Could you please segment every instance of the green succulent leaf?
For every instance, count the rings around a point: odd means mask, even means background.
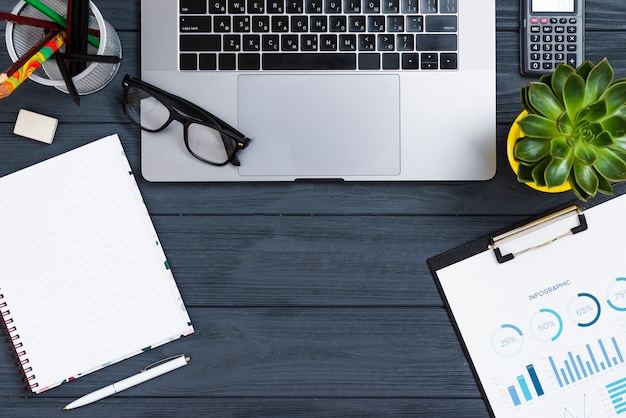
[[[603,131],[599,134],[594,136],[595,137],[591,140],[589,144],[595,147],[601,147],[599,148],[608,147],[615,145],[615,142],[611,136],[607,131]]]
[[[551,138],[562,135],[557,127],[556,122],[539,115],[529,114],[522,118],[518,123],[523,132],[529,137],[546,138]]]
[[[626,152],[626,138],[616,138],[618,139],[614,139],[612,144],[610,145],[610,149],[611,149],[618,152]]]
[[[551,160],[549,157],[544,159],[534,166],[532,168],[531,175],[532,181],[534,181],[538,186],[543,187],[547,186],[545,179],[545,171],[547,167]]]
[[[613,189],[611,184],[608,180],[601,176],[598,176],[599,181],[598,190],[602,193],[609,195],[613,195]]]
[[[567,78],[563,87],[563,101],[568,112],[571,117],[575,116],[584,105],[585,95],[585,82],[583,78],[576,73],[572,73]]]
[[[615,112],[619,109],[624,107],[624,103],[626,103],[626,81],[621,81],[614,84],[607,89],[601,97],[606,100],[607,106],[607,113],[611,114]]]
[[[570,158],[573,153],[573,151],[565,137],[559,137],[553,138],[550,142],[550,155],[554,158],[561,159],[565,159]]]
[[[573,162],[573,152],[570,152],[569,158],[556,158],[552,159],[546,168],[545,173],[545,179],[547,187],[556,187],[561,185],[565,183],[568,179]]]
[[[589,200],[592,196],[585,192],[576,182],[575,176],[573,172],[572,174],[571,172],[570,177],[568,180],[573,192],[581,201],[585,201]]]
[[[605,58],[590,71],[586,80],[584,105],[588,105],[597,101],[602,95],[613,80],[614,74],[613,69],[606,58]]]
[[[563,112],[556,121],[559,131],[567,135],[571,134],[573,130],[573,123],[568,113],[567,112]]]
[[[527,162],[536,162],[549,155],[551,146],[550,140],[544,139],[527,137],[520,140],[515,144],[513,152],[516,159]]]
[[[523,183],[527,182],[531,182],[533,181],[532,174],[532,167],[534,166],[520,165],[517,172],[517,177],[518,181]]]
[[[594,164],[598,157],[598,155],[594,147],[584,142],[579,142],[574,149],[574,153],[576,160],[586,165],[590,166]],[[576,166],[573,167],[576,168]]]
[[[601,99],[582,109],[578,113],[576,117],[576,123],[578,124],[584,121],[595,121],[599,120],[603,118],[607,115],[607,105],[605,99]]]
[[[583,162],[576,160],[573,165],[574,178],[576,182],[585,193],[591,196],[595,195],[598,189],[599,184],[599,180],[594,169],[589,165],[583,163]]]
[[[589,74],[594,67],[593,63],[589,60],[585,60],[581,65],[576,68],[575,72],[579,75],[584,79],[587,80]]]
[[[614,115],[605,119],[601,123],[602,128],[606,131],[614,138],[619,138],[626,135],[626,116]]]
[[[557,98],[548,85],[540,82],[531,82],[529,86],[528,93],[529,101],[533,108],[537,110],[541,114],[551,119],[557,119],[565,110],[563,105]]]
[[[618,154],[611,150],[605,148],[597,150],[598,158],[593,165],[600,175],[604,176],[608,181],[620,181],[626,179],[626,163]]]
[[[554,93],[561,103],[563,100],[563,87],[567,78],[570,74],[574,73],[574,69],[567,65],[563,64],[559,64],[556,68],[551,77],[549,86],[550,85]],[[540,80],[543,81],[543,79]]]
[[[529,113],[536,113],[529,101],[529,87],[530,86],[526,85],[521,88],[520,93],[520,101],[524,110],[525,110]]]

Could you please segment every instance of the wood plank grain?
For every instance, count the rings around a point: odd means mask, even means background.
[[[357,308],[271,307],[267,308],[189,308],[196,333],[81,378],[33,397],[75,397],[126,377],[156,360],[182,353],[192,357],[189,365],[177,371],[132,388],[119,395],[127,397],[233,397],[262,398],[266,397],[331,398],[338,397],[369,398],[419,398],[434,397],[479,398],[479,392],[445,310],[441,308]],[[19,397],[27,395],[16,369],[12,365],[9,350],[0,350],[0,381],[2,385],[0,397]]]
[[[425,418],[442,417],[449,418],[488,417],[484,402],[480,399],[462,399],[453,397],[443,399],[413,398],[259,398],[188,397],[184,398],[165,397],[153,398],[149,397],[125,398],[118,395],[83,408],[71,411],[72,417],[83,418],[109,418],[114,414],[118,416],[131,417],[170,418],[174,417],[195,418],[218,417],[256,418],[263,417],[286,418],[342,417],[347,418],[379,418],[392,417]],[[60,399],[28,398],[28,411],[23,408],[24,400],[12,398],[4,399],[0,397],[1,408],[5,417],[24,417],[28,416],[52,418],[61,417],[67,418],[69,412],[64,412],[59,409],[74,398],[58,398]]]

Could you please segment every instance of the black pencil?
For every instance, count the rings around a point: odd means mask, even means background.
[[[67,11],[67,33],[66,52],[74,54],[87,54],[88,43],[87,40],[89,21],[89,0],[68,0]],[[83,71],[86,67],[86,63],[79,61],[70,61],[69,66],[70,73],[73,77]]]

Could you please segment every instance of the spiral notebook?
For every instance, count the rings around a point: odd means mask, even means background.
[[[0,178],[0,237],[0,313],[24,380],[33,392],[39,393],[157,346],[195,332],[118,137],[114,134],[12,174]]]

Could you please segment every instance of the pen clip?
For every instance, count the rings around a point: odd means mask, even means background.
[[[141,372],[145,372],[159,365],[167,362],[174,359],[185,356],[184,354],[180,354],[178,355],[170,356],[170,357],[162,359],[151,364],[139,371]]]

